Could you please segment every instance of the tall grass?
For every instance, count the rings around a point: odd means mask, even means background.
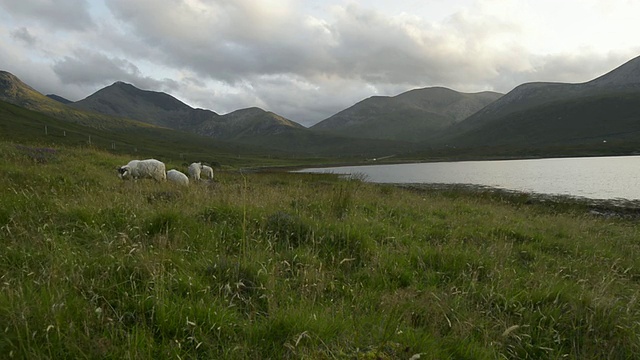
[[[635,221],[593,216],[577,207],[556,207],[497,196],[439,190],[416,191],[317,174],[218,172],[215,181],[182,188],[151,181],[121,182],[113,169],[130,159],[102,152],[64,148],[41,150],[0,142],[0,331],[0,353],[9,358],[222,358],[238,359],[295,358],[333,359],[340,358],[407,359],[419,353],[422,359],[568,358],[573,359],[634,358],[640,351],[640,271],[638,227]]]

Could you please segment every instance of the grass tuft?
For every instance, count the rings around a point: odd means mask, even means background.
[[[273,242],[284,245],[286,247],[296,247],[309,242],[313,240],[313,234],[309,226],[301,219],[298,216],[279,211],[268,216],[265,222],[264,227],[267,235],[271,237]]]

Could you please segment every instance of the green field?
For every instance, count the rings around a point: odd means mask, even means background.
[[[408,359],[419,353],[421,359],[632,359],[640,354],[640,231],[636,220],[593,215],[585,205],[534,201],[527,196],[446,189],[410,189],[337,178],[327,174],[242,173],[229,166],[212,181],[179,188],[151,181],[122,182],[113,170],[131,157],[86,147],[44,147],[0,141],[0,331],[0,353],[6,358],[64,358],[129,359],[151,358],[254,359]],[[159,160],[184,171],[182,161]]]

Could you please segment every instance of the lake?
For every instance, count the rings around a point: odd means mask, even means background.
[[[366,181],[378,183],[432,183],[477,185],[533,193],[556,195],[565,195],[595,199],[617,199],[640,200],[640,156],[620,156],[616,157],[553,158],[539,159],[491,161],[470,161],[355,166],[303,169],[297,172],[347,174],[363,176]]]

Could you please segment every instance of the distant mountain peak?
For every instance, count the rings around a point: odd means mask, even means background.
[[[636,87],[640,88],[640,56],[637,57],[632,59],[611,71],[593,80],[586,83],[586,85],[600,87],[604,86],[609,87],[625,88],[632,87]]]
[[[141,121],[154,123],[154,119],[148,118],[159,110],[166,111],[184,111],[194,110],[186,104],[166,93],[139,89],[133,85],[122,81],[116,81],[111,85],[97,91],[93,94],[84,99],[74,103],[74,107],[95,111],[111,115],[130,117]],[[158,125],[167,126],[167,124],[159,123],[155,123]]]
[[[253,107],[244,108],[232,111],[230,114],[236,113],[251,114],[262,114],[268,112],[258,107],[253,106]]]
[[[0,71],[0,91],[7,93],[11,91],[15,91],[15,89],[20,87],[24,88],[28,88],[33,90],[31,87],[24,83],[17,77],[11,73],[6,71]]]
[[[9,80],[14,81],[22,82],[18,77],[8,71],[0,70],[0,79],[7,81]]]
[[[225,115],[221,116],[212,111],[203,109],[195,109],[166,93],[138,89],[133,85],[118,81],[71,105],[74,107],[106,114],[125,117],[165,127],[199,133],[220,139],[227,139],[240,136],[262,134],[274,134],[293,128],[304,128],[303,126],[283,117],[256,107],[240,109]]]
[[[134,85],[133,84],[122,81],[116,81],[111,85],[106,87],[105,89],[111,88],[137,91],[146,92],[150,90],[145,90],[138,88]],[[156,92],[154,91],[149,91],[152,92]]]
[[[47,94],[46,96],[49,98],[59,102],[66,105],[71,103],[73,102],[69,100],[61,96],[60,96],[53,94]]]
[[[0,71],[0,100],[2,100],[13,104],[30,108],[36,110],[40,109],[45,104],[55,103],[54,100],[50,99],[20,80],[18,77],[6,71]]]
[[[483,146],[487,144],[506,146],[528,146],[537,147],[546,144],[586,144],[590,141],[597,141],[639,131],[640,126],[636,120],[640,113],[637,102],[640,97],[640,57],[637,57],[591,81],[580,83],[556,83],[538,82],[521,84],[501,98],[454,127],[440,137],[442,141],[460,146]]]
[[[0,70],[0,78],[10,78],[17,79],[17,77],[11,73],[3,70]]]
[[[348,136],[372,139],[394,140],[416,142],[424,141],[438,131],[462,120],[502,96],[500,93],[484,92],[473,94],[462,93],[443,87],[429,87],[410,90],[394,96],[372,96],[314,125],[312,129]]]

